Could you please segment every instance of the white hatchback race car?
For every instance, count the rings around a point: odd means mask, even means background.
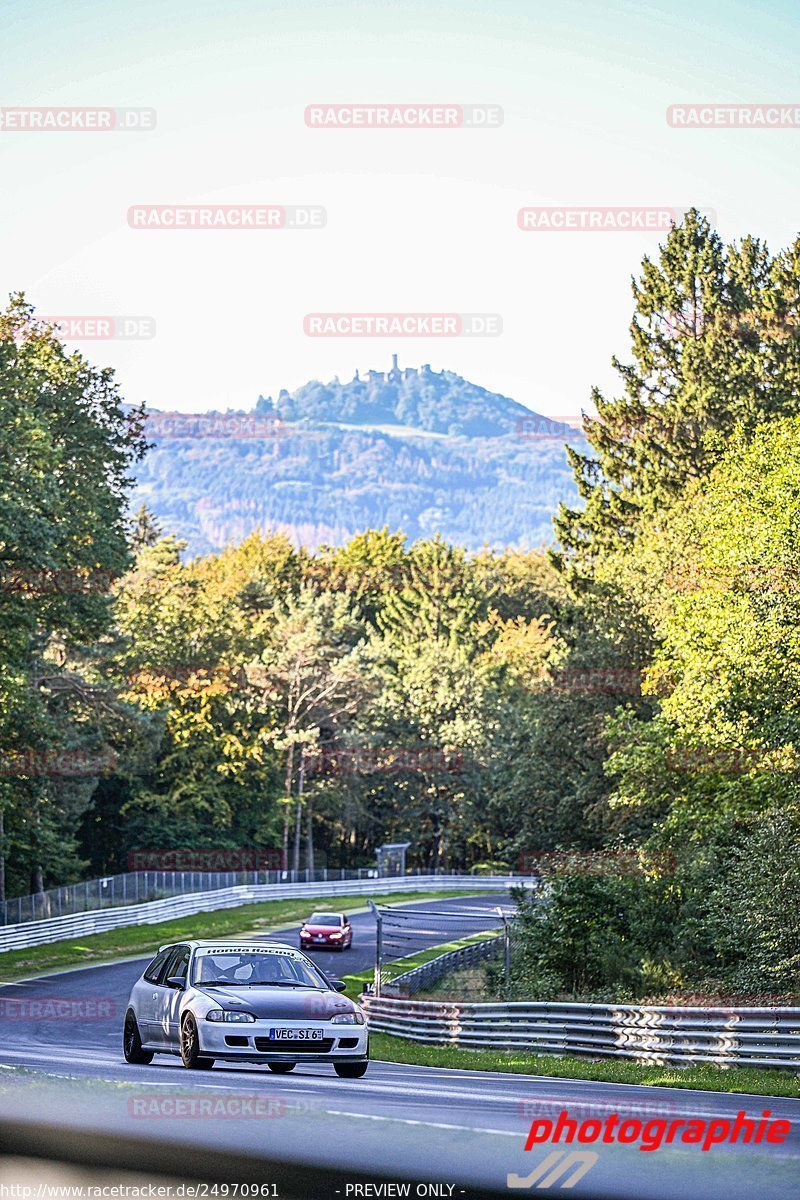
[[[360,1078],[368,1067],[368,1034],[363,1013],[357,1004],[339,994],[346,986],[339,980],[329,981],[304,953],[281,943],[191,941],[162,947],[132,989],[124,1021],[123,1050],[127,1063],[150,1064],[155,1053],[179,1054],[188,1069],[209,1069],[216,1060],[262,1062],[277,1074],[291,1071],[299,1062],[330,1063],[341,1078]]]

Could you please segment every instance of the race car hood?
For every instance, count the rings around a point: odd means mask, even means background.
[[[198,988],[207,996],[225,1009],[248,1011],[260,1019],[302,1020],[325,1020],[339,1013],[353,1011],[356,1007],[353,1002],[334,992],[301,988],[275,987],[260,985],[251,987]]]
[[[344,931],[342,926],[318,925],[313,925],[306,923],[303,927],[305,930],[313,934],[325,934],[338,933],[343,934]]]

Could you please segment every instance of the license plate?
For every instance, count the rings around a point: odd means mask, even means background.
[[[313,940],[317,942],[324,942],[326,938],[322,935],[315,935],[314,939]]]
[[[271,1028],[269,1034],[270,1040],[296,1040],[300,1041],[315,1040],[322,1040],[323,1036],[323,1030],[305,1030],[291,1029]]]

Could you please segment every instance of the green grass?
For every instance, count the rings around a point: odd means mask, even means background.
[[[0,953],[0,983],[67,968],[85,966],[131,956],[149,954],[160,944],[181,940],[237,935],[252,931],[267,932],[304,919],[314,908],[336,902],[344,905],[349,913],[364,909],[364,896],[325,895],[324,886],[320,895],[254,903],[219,911],[203,912],[157,924],[130,926],[84,937],[55,942],[44,945]],[[380,894],[369,897],[376,902],[393,904],[411,901],[426,901],[475,894],[474,889],[448,889],[450,890]]]
[[[416,993],[414,997],[423,1000],[446,1000],[456,997],[463,1002],[478,1003],[490,1003],[501,999],[487,989],[484,962],[449,974]]]
[[[795,1072],[752,1068],[721,1068],[705,1064],[696,1064],[685,1068],[642,1065],[627,1061],[602,1061],[531,1054],[517,1051],[472,1050],[423,1044],[381,1033],[372,1033],[370,1037],[370,1057],[385,1061],[445,1068],[500,1072],[569,1079],[769,1096],[800,1098],[800,1085]]]
[[[382,975],[383,984],[389,982],[396,977],[448,952],[459,949],[472,943],[496,936],[496,932],[482,931],[465,937],[461,939],[439,945],[393,961],[384,967]],[[347,986],[345,994],[353,999],[357,999],[367,985],[374,981],[374,970],[370,969],[361,973],[345,975],[343,979]]]
[[[370,1037],[370,1056],[384,1061],[453,1069],[500,1072],[544,1077],[743,1094],[800,1098],[800,1080],[796,1071],[752,1068],[724,1068],[706,1064],[696,1064],[686,1067],[645,1065],[631,1061],[538,1055],[517,1050],[509,1051],[478,1050],[434,1045],[374,1032]],[[392,963],[390,969],[392,978],[463,944],[493,935],[480,933],[453,943],[435,947]],[[365,972],[359,975],[345,976],[348,995],[356,999],[366,983],[372,982],[373,972]],[[453,975],[441,982],[452,983]],[[433,988],[419,997],[433,994]]]
[[[371,1057],[385,1061],[460,1069],[505,1072],[527,1075],[772,1096],[800,1097],[800,1085],[795,1072],[744,1068],[724,1069],[702,1064],[684,1068],[647,1066],[629,1062],[611,1062],[528,1054],[517,1051],[470,1050],[421,1044],[377,1032],[371,1035]],[[50,971],[111,961],[124,957],[150,954],[158,944],[192,938],[234,935],[249,931],[266,932],[303,919],[313,907],[343,898],[322,895],[252,904],[222,911],[201,913],[154,925],[131,926],[100,934],[0,954],[0,983]],[[401,974],[448,951],[492,934],[483,933],[428,949],[391,964],[391,975]],[[377,902],[388,903],[443,899],[475,893],[452,889],[433,892],[405,892],[370,897]],[[373,978],[372,970],[346,977],[347,994],[355,998]],[[349,901],[356,897],[348,897],[348,912],[358,911]]]

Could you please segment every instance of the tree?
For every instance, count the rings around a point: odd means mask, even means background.
[[[635,310],[631,326],[633,362],[613,361],[625,389],[619,398],[607,399],[595,388],[592,394],[598,418],[584,417],[584,431],[594,455],[567,450],[584,508],[577,510],[561,505],[555,525],[564,552],[556,560],[571,571],[574,584],[580,587],[600,555],[630,541],[643,521],[654,517],[692,482],[705,476],[719,458],[726,439],[738,425],[749,434],[764,420],[796,413],[800,405],[800,341],[793,323],[800,298],[800,240],[788,251],[772,260],[764,243],[751,237],[727,248],[705,218],[692,208],[669,234],[656,263],[645,257],[640,279],[632,282]]]
[[[415,849],[433,869],[452,861],[463,865],[476,838],[480,842],[478,813],[483,797],[483,756],[494,726],[491,708],[490,667],[480,654],[488,638],[488,594],[477,581],[463,552],[437,538],[413,544],[407,558],[406,575],[387,596],[370,642],[380,683],[375,702],[362,718],[378,744],[406,748],[419,757],[406,760],[419,766],[372,783],[373,797],[382,810],[386,837],[396,838],[413,829]]]
[[[131,534],[131,547],[134,554],[138,554],[143,548],[153,546],[162,536],[161,526],[153,513],[143,501],[134,517]]]
[[[303,588],[275,610],[270,636],[258,658],[246,664],[247,683],[273,706],[276,716],[271,737],[274,745],[285,755],[285,810],[283,840],[284,863],[287,859],[292,802],[294,807],[295,828],[293,870],[299,870],[306,750],[316,750],[323,735],[329,741],[347,725],[364,700],[368,683],[362,630],[343,596]],[[313,811],[308,807],[308,869],[313,869]],[[295,779],[300,782],[301,794],[293,801]]]
[[[184,565],[180,559],[185,544],[170,536],[142,549],[133,570],[119,584],[116,607],[118,639],[110,671],[130,709],[131,733],[116,808],[107,788],[98,799],[108,819],[117,811],[129,845],[145,848],[272,847],[277,836],[278,755],[270,740],[275,713],[248,684],[243,664],[252,659],[272,613],[262,600],[272,583],[268,563],[275,547],[259,538],[250,539],[234,551]]]
[[[537,620],[546,614],[555,618],[568,617],[569,594],[563,578],[544,551],[526,551],[506,550],[501,553],[483,552],[472,557],[469,562],[470,571],[474,580],[486,594],[492,609],[504,620],[516,619]]]
[[[423,639],[446,640],[452,644],[471,645],[474,639],[473,624],[488,613],[487,594],[474,579],[463,550],[449,545],[437,535],[434,539],[417,541],[411,548],[407,562],[407,575],[388,591],[377,621],[378,629],[391,632],[393,637],[404,636],[411,642]]]
[[[71,723],[54,721],[31,681],[67,660],[73,646],[104,636],[111,623],[110,583],[128,567],[125,515],[131,465],[144,453],[141,412],[125,413],[111,371],[95,369],[78,354],[68,355],[52,330],[38,323],[24,298],[16,295],[0,317],[0,680],[4,716],[0,726],[0,756],[3,760],[4,841],[15,883],[28,872],[37,890],[58,867],[73,862],[75,814],[91,790],[87,778],[80,787],[17,768],[27,751],[49,754],[95,746],[99,727],[85,716]]]
[[[765,424],[749,443],[742,432],[705,481],[699,482],[663,516],[660,524],[641,536],[635,549],[605,568],[650,616],[657,647],[644,681],[644,691],[660,694],[656,719],[644,723],[633,714],[619,715],[608,731],[617,747],[607,766],[616,786],[612,802],[620,808],[634,809],[658,801],[670,839],[678,847],[707,838],[717,822],[762,811],[772,802],[792,803],[798,796],[797,767],[800,748],[800,584],[797,529],[800,521],[800,418]]]
[[[516,997],[550,999],[566,996],[572,999],[629,1000],[646,993],[653,984],[673,976],[674,926],[680,912],[680,898],[668,882],[643,876],[608,873],[604,875],[556,874],[548,878],[546,904],[536,894],[520,889],[513,890],[519,913],[512,954],[511,995]]]
[[[717,967],[735,987],[748,991],[797,994],[800,990],[800,911],[797,904],[797,881],[800,870],[800,804],[793,802],[785,807],[780,804],[772,805],[759,819],[752,821],[746,835],[732,850],[724,870],[718,873],[700,919],[703,932],[717,951]]]
[[[409,574],[408,557],[404,551],[405,536],[400,533],[390,533],[385,526],[381,531],[369,530],[352,538],[345,546],[333,551],[323,546],[318,555],[305,565],[304,578],[306,585],[325,591],[345,592],[359,617],[367,624],[374,626],[387,603],[390,593],[402,587]]]

